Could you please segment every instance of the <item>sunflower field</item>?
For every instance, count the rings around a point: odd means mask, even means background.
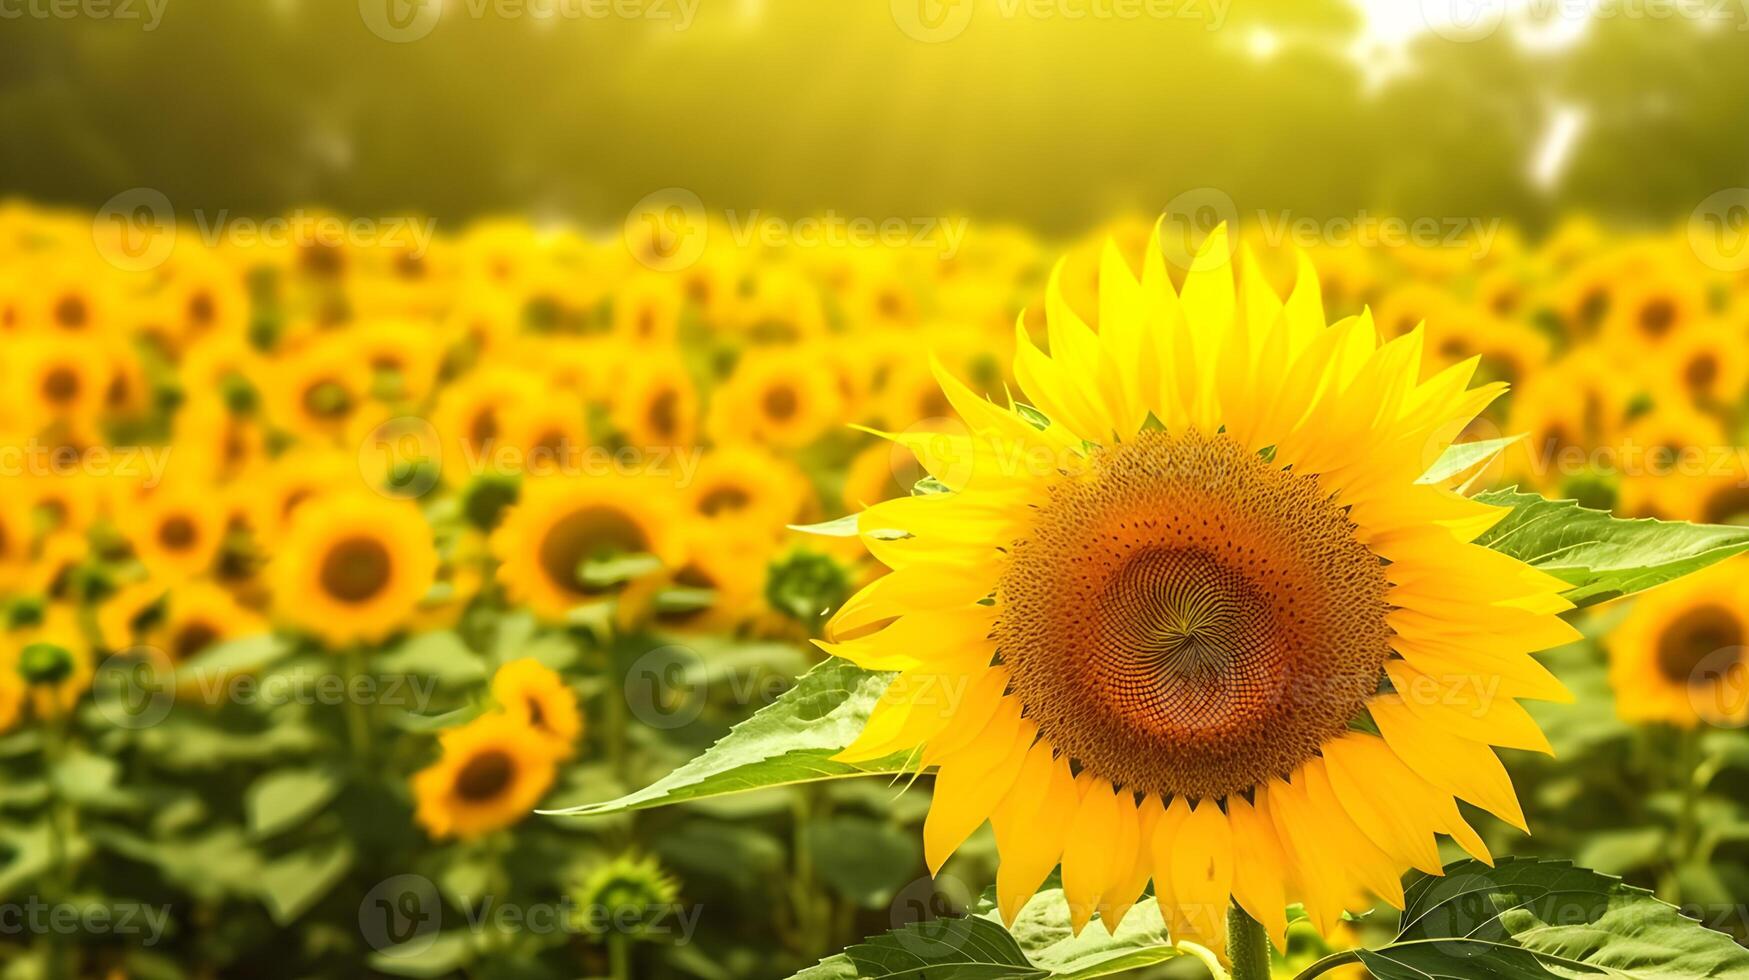
[[[824,6],[779,0],[485,0],[232,4],[209,0],[0,0],[0,616],[0,980],[416,977],[482,980],[1749,980],[1749,203],[1740,144],[1748,13],[1707,3],[1409,4],[1363,0],[930,0]]]

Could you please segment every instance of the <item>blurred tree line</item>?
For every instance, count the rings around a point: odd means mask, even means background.
[[[393,44],[367,28],[366,7],[420,0],[166,0],[149,31],[142,0],[137,18],[28,16],[51,0],[5,0],[20,16],[0,19],[0,194],[92,207],[135,185],[161,189],[182,209],[262,215],[311,204],[363,215],[414,210],[452,222],[487,213],[510,212],[614,226],[638,198],[660,187],[686,186],[714,209],[886,216],[963,213],[1067,232],[1122,209],[1156,209],[1185,189],[1217,187],[1241,208],[1312,216],[1387,211],[1406,216],[1507,216],[1537,229],[1568,208],[1660,225],[1686,214],[1713,190],[1748,184],[1749,36],[1740,8],[1727,23],[1614,18],[1595,22],[1578,43],[1554,52],[1523,46],[1510,28],[1464,43],[1427,33],[1410,46],[1407,69],[1379,84],[1371,71],[1385,54],[1354,54],[1363,19],[1342,0],[1171,0],[1171,17],[1070,17],[1104,0],[857,0],[620,0],[647,17],[598,17],[600,0],[447,0],[429,35]],[[1530,165],[1561,106],[1581,108],[1587,119],[1560,180],[1540,187]],[[970,3],[970,21],[950,40],[926,44],[898,29],[909,2],[948,16]]]

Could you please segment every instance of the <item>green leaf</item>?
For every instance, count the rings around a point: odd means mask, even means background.
[[[1520,559],[1571,584],[1564,596],[1580,607],[1638,592],[1680,577],[1749,550],[1749,527],[1692,524],[1651,519],[1621,519],[1602,511],[1588,509],[1571,500],[1550,500],[1514,489],[1478,493],[1474,499],[1498,506],[1512,507],[1512,513],[1478,539],[1477,543]]]
[[[859,814],[847,813],[830,815],[810,821],[803,828],[803,840],[821,880],[844,898],[864,908],[876,909],[885,907],[902,888],[916,878],[922,858],[920,839],[914,830]]]
[[[1361,962],[1379,980],[1426,980],[1430,977],[1486,977],[1507,980],[1552,980],[1592,976],[1634,980],[1682,980],[1749,976],[1749,951],[1738,946],[1726,935],[1706,928],[1643,890],[1625,885],[1618,879],[1558,861],[1503,858],[1495,869],[1471,860],[1449,866],[1444,877],[1423,876],[1407,889],[1402,931],[1387,947],[1359,952]]]
[[[1172,946],[1157,904],[1146,894],[1126,915],[1114,934],[1096,920],[1077,937],[1071,931],[1069,908],[1055,873],[1018,912],[1012,930],[1005,930],[1000,921],[993,888],[986,890],[964,918],[945,917],[908,925],[829,958],[797,975],[793,980],[836,980],[849,977],[984,978],[996,977],[1061,978],[1065,980],[1090,980],[1140,969],[1189,953],[1213,963],[1214,955],[1190,944]],[[1016,951],[1030,972],[1012,960]],[[895,948],[912,957],[897,955]]]
[[[1511,436],[1502,438],[1455,444],[1450,445],[1425,473],[1415,481],[1421,484],[1442,484],[1461,476],[1490,462],[1508,447],[1520,440],[1523,436]]]
[[[468,934],[464,932],[450,932],[433,937],[421,936],[401,945],[389,947],[370,956],[367,963],[372,969],[389,975],[418,978],[433,978],[445,976],[465,966],[473,959],[474,949]]]
[[[305,849],[261,867],[258,879],[260,893],[274,921],[281,926],[291,923],[330,890],[352,866],[354,855],[351,843],[342,839],[337,845],[322,845]]]
[[[1101,921],[1091,922],[1078,937],[1072,934],[1068,902],[1055,876],[1029,899],[1017,915],[1011,931],[1032,962],[1050,972],[1052,976],[1088,980],[1141,968],[1181,955],[1181,950],[1173,946],[1157,903],[1147,894],[1125,915],[1115,933],[1108,932]],[[999,922],[993,891],[987,891],[979,905],[982,916]]]
[[[257,671],[273,663],[293,651],[293,645],[273,634],[262,634],[225,642],[202,652],[176,668],[176,680],[179,688],[186,689],[191,686],[207,690],[216,690],[215,685],[234,674]]]
[[[934,919],[910,924],[855,945],[794,976],[791,980],[838,980],[845,977],[866,980],[1037,980],[1052,975],[1029,962],[1016,940],[996,922],[980,917]]]
[[[404,712],[390,717],[391,724],[403,731],[415,734],[430,734],[459,726],[475,719],[485,712],[486,706],[483,702],[473,702],[442,713],[429,715]]]
[[[891,679],[891,674],[864,671],[835,657],[820,664],[799,679],[795,686],[735,728],[702,754],[646,788],[616,799],[545,813],[595,816],[777,786],[905,770],[906,756],[899,754],[869,763],[849,764],[831,759],[860,733],[874,704]]]
[[[474,652],[457,634],[449,630],[415,634],[393,650],[377,658],[374,667],[382,675],[410,675],[431,678],[444,687],[462,687],[483,682],[488,674],[485,658]]]
[[[596,589],[610,588],[662,570],[662,560],[653,555],[645,554],[626,554],[597,559],[588,559],[581,563],[577,571],[578,579],[585,586]]]
[[[252,783],[245,793],[244,803],[250,835],[257,839],[269,837],[302,823],[321,811],[334,797],[343,784],[337,773],[327,768],[277,770],[265,774]]]

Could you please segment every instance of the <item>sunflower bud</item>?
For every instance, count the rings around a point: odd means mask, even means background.
[[[56,643],[36,642],[23,647],[17,664],[19,673],[30,685],[54,686],[67,679],[72,673],[74,664],[71,652]]]
[[[850,592],[850,579],[842,565],[830,556],[814,552],[798,550],[772,561],[768,571],[765,596],[771,607],[805,624],[814,624],[822,614],[838,607]]]
[[[641,935],[673,906],[678,896],[677,884],[661,868],[655,859],[627,854],[598,866],[573,888],[571,896],[584,913],[581,918],[586,929],[598,935],[618,933],[635,937]]]

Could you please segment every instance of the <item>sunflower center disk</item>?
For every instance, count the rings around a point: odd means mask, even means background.
[[[1130,442],[1097,451],[1086,473],[1060,482],[1039,512],[1031,536],[1018,544],[999,588],[998,652],[1010,669],[1014,691],[1046,737],[1078,764],[1131,791],[1218,798],[1290,771],[1343,729],[1376,691],[1390,643],[1383,564],[1354,537],[1355,527],[1310,476],[1292,475],[1225,438],[1145,432]]]

